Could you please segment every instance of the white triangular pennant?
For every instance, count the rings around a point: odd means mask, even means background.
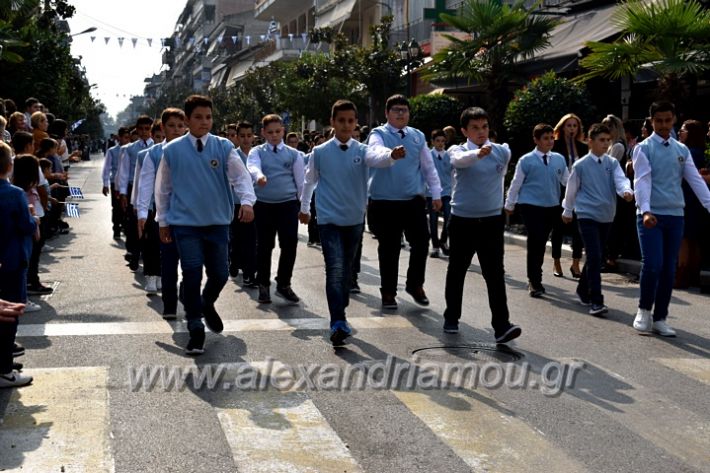
[[[233,35],[235,36],[231,36],[232,41],[234,45],[236,45],[238,37],[239,36]]]
[[[251,36],[248,35],[244,38],[246,38],[247,45],[249,45],[251,40]]]

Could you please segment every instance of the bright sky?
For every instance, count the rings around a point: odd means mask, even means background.
[[[97,84],[92,90],[92,95],[102,101],[107,108],[108,113],[114,117],[128,105],[130,97],[134,95],[143,95],[144,79],[160,72],[162,67],[161,38],[169,37],[173,32],[178,17],[186,4],[185,0],[69,0],[76,9],[74,17],[69,20],[72,35],[94,26],[98,29],[94,32],[80,35],[75,37],[72,44],[72,55],[77,58],[80,56],[90,84]],[[117,37],[125,37],[122,48],[118,45]],[[152,47],[148,47],[147,38],[152,38]],[[132,38],[137,38],[137,45],[133,47]],[[106,37],[110,38],[107,45],[105,41]]]

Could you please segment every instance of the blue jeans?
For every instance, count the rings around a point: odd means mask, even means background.
[[[216,225],[204,227],[184,226],[171,226],[172,234],[177,245],[183,276],[184,291],[183,295],[187,321],[189,330],[204,327],[201,320],[202,314],[202,304],[214,304],[228,279],[228,259],[229,225]],[[207,276],[207,280],[202,295],[200,293],[203,265]]]
[[[331,224],[318,225],[318,227],[326,269],[326,294],[332,326],[335,321],[345,321],[345,309],[349,303],[349,295],[352,267],[356,252],[363,233],[364,223],[352,226],[339,226]]]
[[[432,208],[432,198],[427,196],[427,211],[429,215],[429,224],[432,248],[439,248],[443,245],[447,244],[448,240],[448,227],[451,211],[451,196],[442,196],[442,209],[438,212],[434,212]],[[438,218],[440,213],[442,214],[444,220],[441,235],[439,237],[438,224]]]
[[[179,256],[175,240],[167,244],[160,242],[161,275],[163,310],[163,314],[176,314],[178,298],[177,286],[178,282],[178,274]]]
[[[644,228],[642,216],[637,216],[637,227],[642,257],[642,265],[640,277],[640,295],[639,308],[647,310],[653,310],[653,321],[666,320],[674,282],[679,250],[683,234],[684,220],[683,216],[655,215],[658,224],[653,229]]]
[[[577,288],[577,293],[585,300],[589,299],[593,305],[602,305],[604,301],[601,289],[601,278],[602,256],[612,224],[611,222],[607,223],[598,222],[593,219],[582,218],[577,220],[580,235],[586,250],[586,259]]]

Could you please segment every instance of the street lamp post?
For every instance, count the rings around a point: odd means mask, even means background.
[[[409,42],[403,41],[399,47],[399,53],[402,60],[405,61],[407,88],[407,95],[409,98],[412,94],[412,86],[410,74],[411,74],[411,68],[412,62],[420,57],[421,49],[416,40],[412,38]]]

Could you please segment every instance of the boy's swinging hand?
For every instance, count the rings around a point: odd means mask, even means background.
[[[300,223],[306,225],[309,223],[310,219],[310,214],[306,214],[301,212],[299,212],[298,216]]]
[[[248,205],[241,205],[238,216],[240,222],[245,223],[249,223],[254,220],[254,216],[253,207]]]
[[[169,226],[164,226],[166,227],[159,227],[159,234],[161,242],[165,244],[168,244],[172,242],[171,232]]]
[[[625,192],[623,196],[623,199],[628,202],[630,202],[634,199],[634,195],[632,193],[626,192]]]

